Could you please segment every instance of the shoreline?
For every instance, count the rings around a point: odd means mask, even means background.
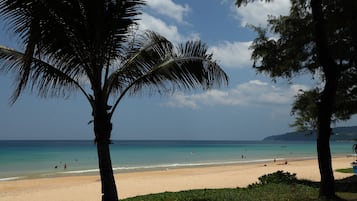
[[[311,158],[316,158],[316,148],[315,143],[289,142],[236,141],[184,141],[122,141],[112,145],[111,150],[114,171],[115,173],[160,170],[183,168],[190,168],[223,165],[237,165],[248,163],[264,162],[268,163],[276,158],[278,160],[291,160]],[[88,141],[34,141],[6,142],[0,142],[1,157],[4,163],[0,168],[0,182],[6,180],[10,180],[57,177],[83,175],[97,175],[99,171],[98,168],[98,161],[93,144]],[[347,143],[331,143],[331,147],[333,156],[345,155],[351,152],[351,144]]]
[[[213,167],[218,166],[243,165],[248,164],[271,163],[275,161],[277,163],[281,163],[287,161],[301,161],[306,160],[317,159],[317,156],[308,156],[304,157],[278,158],[256,159],[250,160],[228,161],[211,162],[193,163],[184,163],[166,164],[150,165],[144,166],[122,167],[114,167],[113,169],[115,174],[142,172],[168,170],[175,169],[198,168]],[[99,174],[99,168],[92,168],[94,169],[71,170],[54,172],[32,173],[15,175],[11,174],[7,177],[0,177],[0,183],[6,181],[11,181],[31,179],[50,178],[64,177],[79,176],[94,176]],[[336,155],[335,157],[341,157],[343,156]]]
[[[198,167],[190,167],[142,171],[134,172],[116,173],[115,177],[119,193],[120,199],[141,195],[168,191],[172,192],[186,190],[212,188],[228,188],[245,187],[250,184],[257,182],[260,176],[281,170],[286,172],[295,173],[299,179],[306,179],[314,181],[319,181],[320,177],[316,158],[312,159],[298,160],[287,159],[289,164],[284,165],[282,161],[272,162],[264,162]],[[66,176],[43,178],[22,179],[0,182],[0,201],[8,201],[12,200],[23,201],[35,201],[47,200],[50,196],[53,201],[65,201],[74,200],[79,201],[100,200],[100,180],[99,175],[71,175]],[[334,170],[342,168],[350,168],[354,158],[348,157],[338,157],[334,156],[332,161]],[[335,179],[340,179],[351,176],[354,174],[334,172]]]

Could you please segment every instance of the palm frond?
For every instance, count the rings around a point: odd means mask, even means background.
[[[144,70],[133,88],[133,94],[145,87],[148,87],[156,90],[160,92],[180,90],[188,90],[197,88],[208,89],[216,86],[220,86],[223,83],[228,84],[228,77],[216,62],[212,58],[212,54],[207,53],[207,46],[203,43],[199,41],[189,41],[184,44],[180,44],[177,48],[161,43],[163,42],[154,43],[153,48],[148,51],[143,52],[136,66]],[[162,38],[157,34],[153,33],[148,37],[149,41],[155,41]]]
[[[63,1],[41,0],[5,0],[0,2],[0,17],[3,17],[10,30],[19,36],[19,40],[25,47],[25,57],[23,58],[21,90],[25,87],[28,80],[30,66],[32,57],[44,57],[57,65],[62,67],[65,72],[84,74],[88,77],[92,84],[100,82],[102,70],[112,63],[125,51],[122,46],[127,42],[127,34],[131,26],[135,23],[136,17],[141,11],[137,8],[144,4],[144,0],[133,0],[119,1],[103,0],[93,1],[73,0]]]
[[[112,80],[112,87],[121,93],[113,108],[115,110],[117,104],[128,91],[132,95],[136,94],[140,91],[152,92],[153,91],[163,94],[171,93],[177,90],[190,90],[198,88],[205,89],[228,84],[228,76],[212,58],[212,55],[207,53],[207,46],[203,43],[199,41],[190,41],[184,44],[180,45],[175,49],[169,41],[155,32],[149,32],[144,38],[147,44],[135,55],[129,60],[111,76]]]
[[[77,80],[80,78],[69,74],[67,74],[59,69],[41,60],[32,57],[32,61],[29,69],[28,79],[31,86],[32,91],[36,90],[40,96],[44,97],[51,96],[67,96],[71,92],[77,90],[82,91],[87,98],[89,98],[87,94],[84,89]],[[11,102],[14,103],[19,96],[21,91],[23,90],[23,86],[20,83],[23,82],[23,77],[22,70],[24,54],[15,50],[1,46],[0,47],[0,73],[13,74],[15,77],[15,82],[17,87],[14,92],[11,98]]]
[[[111,74],[108,80],[106,88],[108,89],[108,95],[113,92],[116,93],[120,93],[129,85],[142,76],[142,75],[151,70],[155,63],[169,57],[173,57],[171,55],[173,47],[172,43],[165,38],[160,35],[150,31],[148,31],[138,37],[139,40],[133,41],[130,47],[127,51],[126,61],[123,61],[122,66],[119,66],[116,71]],[[153,61],[150,61],[146,58],[149,58]]]
[[[206,89],[228,83],[228,77],[207,52],[205,43],[190,41],[175,48],[169,40],[154,32],[146,32],[142,37],[136,38],[131,44],[129,31],[136,21],[135,17],[140,13],[138,7],[144,4],[143,0],[114,1],[110,0],[87,1],[79,0],[56,1],[44,0],[5,0],[0,2],[0,16],[4,17],[9,24],[11,29],[19,36],[21,42],[25,47],[24,53],[2,48],[0,57],[2,65],[1,70],[15,73],[18,88],[14,92],[14,101],[29,82],[33,90],[36,88],[40,96],[56,96],[68,93],[63,89],[80,89],[90,99],[78,82],[81,77],[86,77],[89,81],[94,94],[103,91],[107,99],[113,94],[119,94],[118,102],[128,92],[135,94],[141,91],[156,91],[164,94],[179,90],[190,90],[196,88]],[[109,69],[118,58],[121,59],[120,66],[110,74]]]

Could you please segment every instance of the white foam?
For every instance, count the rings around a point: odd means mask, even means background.
[[[88,169],[86,170],[75,170],[71,171],[59,172],[61,174],[81,174],[86,173],[99,172],[99,169]]]
[[[161,164],[152,165],[138,166],[115,167],[112,169],[115,171],[138,171],[142,170],[159,169],[177,168],[188,167],[210,166],[223,165],[245,164],[252,163],[263,163],[270,162],[274,161],[274,159],[254,159],[256,160],[251,160],[227,161],[223,162],[221,161],[213,162],[191,163],[183,163]],[[87,169],[83,170],[78,170],[59,172],[59,174],[79,174],[92,173],[99,172],[99,169]],[[293,158],[289,160],[301,160],[312,159],[316,157],[302,157],[300,158]],[[275,162],[276,161],[284,161],[287,159],[283,158],[275,158]]]
[[[0,182],[3,181],[9,181],[16,180],[24,178],[25,177],[9,177],[5,178],[0,178]]]
[[[237,164],[255,163],[264,162],[269,162],[275,160],[273,159],[256,159],[258,160],[240,161],[235,161],[217,162],[213,162],[193,163],[182,163],[166,164],[150,165],[144,166],[140,166],[122,167],[118,167],[112,169],[114,170],[133,170],[148,169],[167,168],[186,167],[206,166],[222,165]],[[282,158],[278,158],[277,161],[281,160],[285,160]]]

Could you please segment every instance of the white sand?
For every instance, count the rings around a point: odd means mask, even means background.
[[[169,191],[177,191],[193,189],[212,188],[216,188],[245,187],[250,184],[256,182],[260,176],[280,170],[296,173],[298,178],[319,181],[320,177],[316,158],[312,160],[294,161],[288,161],[288,165],[283,165],[279,162],[231,165],[208,167],[202,167],[162,170],[115,174],[120,199],[139,195]],[[4,181],[0,182],[0,201],[96,201],[100,200],[100,185],[99,176],[70,176],[66,177],[14,180],[16,181]],[[333,169],[349,168],[352,158],[342,157],[333,159]],[[334,175],[336,179],[345,178],[354,174],[339,173],[335,172]]]

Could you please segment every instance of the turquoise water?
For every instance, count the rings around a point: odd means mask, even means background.
[[[113,167],[116,172],[129,171],[140,171],[150,169],[160,169],[206,165],[215,165],[235,163],[248,163],[261,161],[284,160],[288,158],[316,158],[316,150],[314,142],[274,142],[252,141],[115,141],[111,146],[111,152]],[[93,141],[0,141],[0,181],[21,178],[54,176],[68,174],[84,174],[97,172],[97,158],[96,147]],[[333,155],[343,155],[352,154],[352,142],[331,142],[331,150]]]

